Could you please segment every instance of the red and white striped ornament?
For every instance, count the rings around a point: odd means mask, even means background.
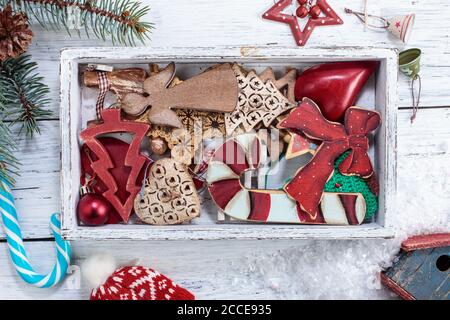
[[[235,219],[250,221],[276,223],[317,224],[352,225],[361,224],[365,218],[366,207],[363,195],[359,193],[324,193],[319,208],[319,214],[314,219],[300,208],[297,202],[290,197],[282,190],[262,190],[248,189],[241,184],[240,176],[249,171],[257,169],[264,156],[261,152],[267,152],[255,134],[242,134],[228,140],[218,148],[209,163],[207,174],[208,189],[213,200],[220,209],[227,215]]]

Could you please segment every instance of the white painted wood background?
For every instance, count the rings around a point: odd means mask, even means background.
[[[428,188],[427,181],[416,181],[415,174],[401,169],[401,163],[414,163],[418,170],[427,168],[431,164],[450,164],[450,27],[447,22],[450,17],[450,3],[445,0],[388,0],[368,1],[371,14],[388,16],[413,12],[417,15],[412,37],[407,47],[385,33],[366,31],[356,18],[343,13],[344,6],[361,11],[363,0],[329,1],[346,23],[341,26],[316,28],[304,50],[312,47],[361,46],[394,47],[400,48],[420,47],[423,51],[421,76],[423,84],[421,107],[416,121],[412,126],[409,121],[411,101],[408,80],[400,75],[398,90],[398,144],[399,180],[405,185],[417,184],[418,188]],[[99,40],[68,38],[65,33],[54,33],[35,27],[35,35],[30,51],[51,90],[53,117],[40,120],[42,134],[31,141],[19,138],[17,155],[22,163],[21,174],[14,191],[24,236],[31,241],[27,244],[31,258],[37,269],[44,272],[49,269],[54,260],[53,245],[48,225],[50,214],[59,210],[60,141],[59,132],[59,50],[64,47],[99,46]],[[271,288],[232,286],[237,273],[227,273],[228,266],[252,256],[256,250],[262,249],[267,254],[281,254],[292,247],[301,248],[317,243],[310,241],[220,241],[166,242],[74,242],[74,265],[95,252],[112,252],[122,263],[139,257],[142,263],[155,268],[183,284],[203,299],[265,298],[274,296]],[[285,25],[261,19],[261,15],[275,0],[190,0],[145,0],[153,8],[146,18],[154,23],[156,28],[148,45],[163,47],[192,46],[213,47],[217,45],[231,45],[247,47],[271,44],[295,46],[289,28]],[[41,290],[27,286],[17,277],[10,263],[6,244],[0,239],[0,298],[57,299],[87,299],[89,290],[83,285],[80,290],[71,280],[58,288]],[[436,193],[436,201],[444,214],[450,212],[450,197]],[[435,170],[443,170],[438,184],[445,187],[450,183],[449,171],[442,165]],[[331,241],[321,245],[316,254],[325,256],[326,251],[335,248]],[[386,240],[364,240],[363,246],[384,245]],[[413,224],[407,232],[428,231],[426,224],[418,229]],[[398,205],[414,207],[415,198]],[[390,297],[385,291],[375,297]],[[420,211],[409,213],[420,217]],[[335,264],[346,262],[344,257]],[[349,247],[356,242],[347,241]]]

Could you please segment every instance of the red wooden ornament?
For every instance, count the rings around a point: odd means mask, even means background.
[[[291,130],[300,130],[310,138],[323,141],[308,164],[299,170],[295,176],[284,188],[287,193],[300,204],[301,209],[305,211],[314,219],[320,214],[318,207],[322,197],[324,186],[333,173],[335,160],[346,151],[350,149],[350,153],[339,166],[340,172],[345,175],[358,175],[364,178],[370,177],[374,172],[370,159],[367,153],[369,146],[368,134],[378,128],[381,122],[381,117],[377,112],[356,107],[352,107],[347,110],[345,116],[345,125],[328,121],[324,118],[317,105],[309,99],[305,98],[300,105],[295,109],[280,123],[279,127]]]
[[[280,0],[261,16],[265,19],[276,21],[289,24],[297,44],[300,46],[304,46],[309,38],[315,27],[322,26],[343,24],[342,20],[328,4],[325,0],[317,0],[316,5],[323,13],[325,15],[321,17],[310,17],[310,18],[302,31],[295,15],[283,14],[282,11],[292,4],[292,0]]]
[[[98,137],[99,142],[103,145],[110,157],[115,167],[109,171],[117,183],[118,189],[116,194],[122,203],[126,202],[128,195],[128,191],[126,190],[127,182],[131,172],[131,168],[125,165],[126,154],[130,146],[129,144],[119,139],[111,137]],[[94,177],[96,175],[92,169],[91,164],[99,159],[89,148],[85,143],[81,149],[81,184],[84,185],[86,176]],[[102,180],[97,177],[95,179],[95,183],[90,186],[95,193],[100,195],[107,191],[108,187],[104,184]],[[113,207],[106,222],[106,224],[114,224],[122,222],[122,218]],[[146,157],[145,163],[138,176],[137,185],[141,187],[144,177],[145,170],[149,164],[153,162],[151,159]]]
[[[296,99],[300,101],[304,98],[308,98],[317,103],[325,117],[331,121],[341,121],[346,110],[354,104],[361,90],[378,65],[378,61],[355,61],[353,62],[342,62],[321,64],[310,68],[303,72],[297,79],[295,87],[295,93]]]
[[[140,189],[138,176],[145,164],[146,158],[140,154],[140,149],[141,143],[150,127],[148,124],[131,121],[125,121],[121,119],[120,109],[106,109],[101,112],[102,123],[94,125],[84,130],[80,134],[81,138],[89,148],[99,159],[92,163],[91,166],[97,177],[102,180],[107,188],[103,195],[115,209],[119,214],[124,222],[127,222],[132,212],[135,198]],[[117,181],[111,173],[115,165],[110,155],[106,149],[98,139],[100,135],[115,132],[126,132],[133,135],[133,139],[129,147],[125,157],[124,166],[130,167],[130,172],[126,183],[125,190],[129,193],[124,202],[117,195],[119,188]]]

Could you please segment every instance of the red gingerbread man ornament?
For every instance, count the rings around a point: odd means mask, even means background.
[[[292,4],[292,0],[280,0],[267,11],[263,14],[262,18],[289,24],[297,44],[300,46],[304,46],[309,38],[315,27],[322,26],[343,24],[342,20],[325,0],[317,0],[315,4],[308,9],[306,9],[307,1],[302,1],[304,4],[297,9],[297,16],[290,14],[286,14],[282,13],[286,8]],[[306,18],[309,14],[309,19],[302,31],[297,17]],[[303,9],[305,10],[298,10]]]
[[[333,173],[335,160],[347,150],[351,151],[339,166],[340,172],[345,175],[356,175],[367,178],[375,174],[368,153],[369,145],[368,134],[378,128],[381,123],[381,117],[377,112],[356,107],[351,107],[346,111],[344,125],[326,120],[318,107],[312,100],[305,98],[298,107],[291,112],[278,126],[295,132],[299,131],[314,140],[319,140],[323,142],[316,151],[314,156],[307,165],[300,169],[295,176],[284,188],[287,193],[299,203],[301,209],[308,213],[313,221],[319,216],[318,208],[322,197],[324,186]]]

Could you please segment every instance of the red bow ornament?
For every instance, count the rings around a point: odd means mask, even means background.
[[[300,208],[309,214],[314,221],[318,217],[319,207],[325,184],[331,177],[333,173],[335,160],[346,151],[350,149],[350,154],[339,164],[339,171],[345,175],[356,175],[366,178],[370,177],[374,172],[368,153],[369,145],[368,134],[378,128],[381,122],[381,117],[377,112],[356,107],[351,107],[345,112],[344,125],[326,120],[318,107],[312,100],[305,98],[298,107],[291,112],[278,126],[296,132],[301,132],[312,139],[322,141],[315,154],[308,164],[299,170],[295,176],[284,188],[289,195],[298,202]]]

